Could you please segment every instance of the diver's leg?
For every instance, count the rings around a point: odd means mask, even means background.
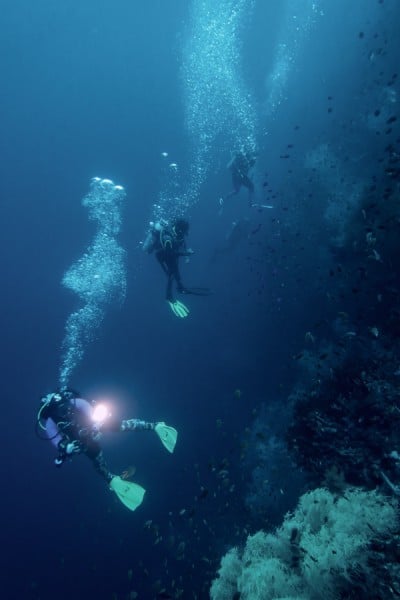
[[[179,267],[179,260],[178,256],[174,255],[169,258],[168,263],[168,270],[170,279],[169,281],[170,289],[169,291],[172,298],[172,284],[175,279],[177,290],[181,293],[185,293],[185,288],[182,282]]]
[[[250,208],[253,204],[254,194],[254,184],[248,176],[245,176],[243,180],[243,185],[247,188],[248,192],[248,200]]]
[[[173,302],[172,288],[173,280],[173,275],[170,273],[169,272],[167,279],[166,296],[166,300],[169,302]]]
[[[232,173],[232,180],[233,190],[226,195],[224,199],[224,200],[228,200],[239,193],[242,183],[242,177],[236,173]]]
[[[227,194],[224,198],[224,201],[228,200],[235,196],[239,193],[240,189],[240,185],[236,185],[232,191]]]
[[[120,431],[135,431],[150,430],[154,430],[155,426],[155,423],[148,422],[137,419],[130,419],[126,420],[121,420]]]
[[[231,199],[232,197],[238,194],[238,192],[237,190],[233,190],[227,194],[224,198],[224,201]]]
[[[155,257],[156,255],[156,258],[164,272],[164,273],[168,274],[168,270],[167,268],[165,256],[165,252],[163,251],[157,251]]]
[[[87,446],[84,452],[92,462],[93,465],[96,471],[109,483],[114,476],[110,471],[106,462],[102,451],[100,446],[96,443]]]
[[[176,263],[174,271],[174,277],[176,282],[177,288],[180,293],[185,293],[186,291],[186,289],[182,282],[179,268],[178,261],[176,261]]]

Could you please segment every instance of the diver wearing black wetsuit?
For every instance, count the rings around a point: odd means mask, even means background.
[[[187,248],[185,238],[188,234],[189,228],[189,222],[183,219],[177,219],[170,225],[164,221],[151,224],[150,230],[143,245],[143,250],[149,253],[155,252],[156,257],[163,270],[167,276],[166,300],[173,303],[172,285],[175,279],[177,290],[181,293],[191,293],[191,291],[183,285],[181,278],[179,267],[179,258],[185,256],[192,256],[193,250]]]
[[[201,296],[209,295],[210,291],[208,288],[189,288],[183,285],[181,278],[179,267],[179,258],[192,255],[194,252],[186,247],[186,239],[189,229],[189,223],[185,219],[179,218],[174,220],[171,224],[162,220],[156,223],[150,223],[150,229],[143,244],[143,250],[149,254],[155,252],[156,257],[164,272],[167,276],[166,299],[172,311],[177,317],[184,318],[188,316],[189,310],[183,303],[173,298],[172,286],[175,280],[178,293],[187,294],[191,294]]]
[[[189,222],[183,219],[177,219],[173,224],[171,228],[162,228],[159,233],[157,243],[154,249],[156,257],[167,277],[166,300],[173,303],[172,286],[175,279],[178,292],[185,293],[190,292],[184,286],[182,282],[179,267],[179,258],[192,255],[194,251],[187,249],[185,237],[187,236],[189,229]]]
[[[85,454],[91,461],[96,471],[109,482],[114,476],[110,471],[104,457],[100,442],[101,434],[106,431],[111,432],[134,430],[154,430],[156,424],[134,419],[118,421],[109,414],[104,422],[96,423],[93,420],[94,405],[87,400],[80,397],[79,393],[69,389],[52,393],[42,398],[42,405],[39,412],[38,422],[43,420],[47,439],[51,441],[58,451],[58,455],[54,462],[57,467],[61,467],[68,458],[76,454]]]
[[[228,164],[228,168],[231,169],[233,189],[225,198],[225,200],[237,195],[242,187],[247,188],[249,196],[249,204],[252,205],[254,192],[254,184],[249,176],[249,172],[255,164],[256,160],[254,153],[246,152],[248,153],[237,152]]]

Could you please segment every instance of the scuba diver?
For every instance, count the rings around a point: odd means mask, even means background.
[[[113,418],[108,408],[105,404],[93,402],[83,399],[79,393],[69,388],[64,388],[41,398],[41,405],[37,416],[36,431],[40,439],[50,440],[59,453],[54,461],[55,467],[61,467],[68,459],[77,454],[85,454],[91,461],[96,471],[101,475],[123,504],[131,510],[135,510],[141,503],[145,492],[144,488],[137,484],[124,479],[124,473],[121,477],[110,472],[99,441],[103,432],[136,431],[148,430],[156,433],[167,450],[173,453],[177,438],[177,431],[163,422],[152,423],[136,419],[118,420]]]
[[[253,168],[256,162],[256,153],[251,151],[245,152],[240,151],[235,153],[226,167],[231,171],[233,190],[222,199],[220,201],[221,204],[235,195],[237,195],[242,187],[248,188],[248,195],[249,205],[251,208],[253,204],[254,184],[249,175],[250,170]]]
[[[160,265],[167,277],[166,298],[172,311],[177,317],[184,318],[188,316],[189,310],[183,303],[173,298],[172,288],[174,281],[178,292],[184,294],[190,294],[203,296],[209,295],[210,291],[206,288],[187,288],[182,282],[179,267],[179,257],[190,257],[194,252],[186,246],[186,239],[189,229],[189,224],[187,220],[180,218],[176,218],[170,225],[166,220],[161,220],[156,223],[151,222],[149,231],[143,244],[143,250],[149,254],[155,251],[155,255]]]

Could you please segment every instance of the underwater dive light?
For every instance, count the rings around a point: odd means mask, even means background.
[[[111,415],[111,414],[108,408],[105,404],[96,404],[96,405],[93,410],[92,416],[92,420],[98,425],[99,425],[105,422]]]

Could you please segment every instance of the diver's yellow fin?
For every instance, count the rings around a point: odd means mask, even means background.
[[[118,476],[114,476],[110,483],[110,488],[115,492],[122,503],[129,509],[133,511],[142,503],[145,492],[145,489],[138,484],[121,479],[122,478]]]
[[[189,314],[189,309],[186,307],[187,306],[178,300],[174,300],[176,301],[168,301],[169,304],[171,309],[175,316],[179,318],[186,318]]]
[[[172,427],[168,426],[163,422],[158,422],[155,426],[155,430],[165,448],[172,453],[174,450],[176,443],[178,434],[177,430]]]

